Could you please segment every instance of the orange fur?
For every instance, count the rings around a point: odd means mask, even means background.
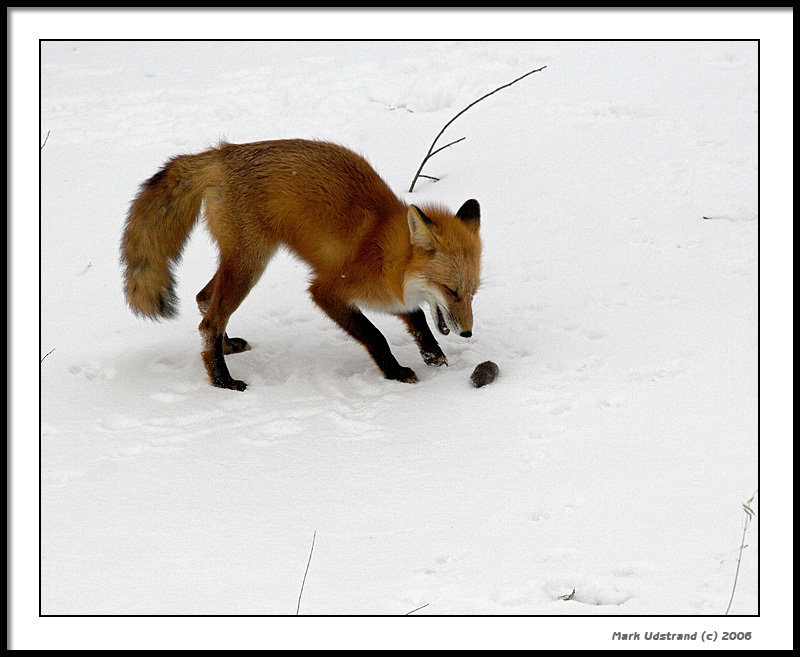
[[[282,244],[310,266],[313,276],[309,290],[315,302],[352,336],[363,344],[388,378],[415,382],[414,372],[397,364],[379,332],[360,312],[360,306],[401,315],[429,364],[447,363],[418,309],[422,303],[429,303],[432,317],[443,333],[453,329],[468,338],[473,326],[471,300],[480,282],[479,205],[469,200],[455,215],[439,205],[422,209],[402,203],[364,158],[339,145],[319,141],[283,140],[237,145],[225,143],[201,154],[175,157],[143,185],[128,214],[121,247],[127,301],[134,312],[155,318],[173,316],[176,308],[172,270],[204,203],[206,226],[219,247],[219,270],[196,298],[204,317],[199,328],[205,340],[203,356],[211,381],[221,387],[244,389],[244,383],[231,378],[222,355],[249,348],[242,339],[229,339],[224,332],[229,318],[257,281],[277,248]]]

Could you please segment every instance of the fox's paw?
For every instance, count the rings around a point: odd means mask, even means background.
[[[233,380],[232,378],[230,389],[238,391],[243,391],[247,388],[247,384],[243,381],[239,380]]]
[[[418,383],[419,379],[413,370],[409,368],[400,366],[397,370],[385,373],[386,377],[391,380],[395,380],[406,383]]]
[[[436,351],[420,351],[421,355],[425,363],[430,366],[434,366],[438,367],[443,365],[448,366],[447,356],[440,350]]]
[[[225,389],[229,389],[237,391],[243,391],[247,388],[247,384],[244,381],[238,380],[229,377],[224,379],[220,378],[215,378],[212,382],[214,386]]]
[[[252,349],[245,339],[235,337],[233,338],[228,338],[226,334],[223,340],[223,353],[226,355],[238,353]]]

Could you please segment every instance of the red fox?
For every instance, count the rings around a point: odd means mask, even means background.
[[[433,323],[444,336],[451,331],[465,338],[471,337],[473,325],[472,300],[480,284],[480,205],[474,198],[465,202],[455,214],[438,205],[419,207],[402,202],[363,157],[337,144],[297,139],[238,144],[224,143],[200,154],[176,156],[143,184],[128,213],[121,244],[125,296],[134,313],[155,319],[174,317],[178,309],[172,270],[203,207],[206,224],[219,249],[219,264],[216,273],[195,298],[203,318],[198,328],[203,339],[202,358],[213,386],[242,391],[247,384],[231,377],[223,355],[249,350],[247,341],[226,335],[227,321],[259,279],[272,256],[282,244],[311,267],[312,278],[309,290],[312,299],[333,321],[364,346],[386,378],[411,383],[419,381],[413,370],[398,364],[381,332],[362,314],[361,308],[393,313],[402,319],[427,365],[444,366],[448,361],[428,326],[421,306],[427,303]]]

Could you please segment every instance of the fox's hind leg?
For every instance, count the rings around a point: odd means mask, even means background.
[[[224,332],[222,346],[223,354],[227,355],[246,351],[251,349],[250,345],[242,338],[231,338]],[[216,273],[202,290],[196,295],[196,301],[201,314],[205,316],[209,306],[217,277]]]
[[[239,338],[228,338],[225,331],[230,316],[236,310],[260,277],[269,259],[275,251],[277,247],[270,247],[257,254],[249,254],[238,251],[234,254],[221,252],[219,269],[211,280],[198,295],[198,306],[204,314],[199,329],[204,341],[202,356],[209,377],[213,386],[241,391],[246,390],[246,383],[231,376],[224,359],[225,353],[234,353],[248,349],[247,343]]]
[[[424,313],[420,308],[412,312],[399,314],[399,316],[405,323],[408,331],[414,339],[419,349],[421,355],[425,363],[432,366],[439,366],[449,364],[446,357],[428,326]]]

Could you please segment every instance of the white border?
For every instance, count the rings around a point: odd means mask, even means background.
[[[792,359],[793,115],[792,14],[790,10],[641,10],[491,10],[470,11],[236,10],[200,11],[7,9],[9,45],[10,235],[10,367],[11,446],[10,523],[11,573],[9,647],[16,649],[178,649],[297,648],[556,649],[649,648],[641,641],[628,646],[610,641],[611,631],[666,631],[716,628],[755,632],[747,648],[792,648]],[[761,619],[462,618],[414,619],[400,630],[402,619],[100,618],[38,618],[38,365],[30,338],[39,330],[38,140],[39,38],[104,39],[177,38],[218,39],[571,39],[604,38],[761,39],[761,386],[762,508],[767,519],[762,528]]]

